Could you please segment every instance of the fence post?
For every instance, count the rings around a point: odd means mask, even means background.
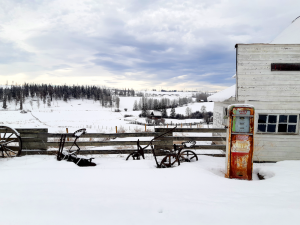
[[[117,125],[116,128],[116,133],[118,133],[117,130]]]
[[[66,128],[66,133],[68,133],[68,128]],[[69,141],[69,137],[67,137],[67,141]]]
[[[163,145],[154,145],[155,154],[158,155],[162,155],[160,149],[168,150],[172,150],[173,148],[173,140],[171,139],[172,140],[161,141],[159,141],[163,143]],[[157,132],[161,133],[165,132],[163,128],[155,128],[155,132]],[[173,136],[173,132],[171,132],[165,135],[166,136]],[[159,135],[161,134],[156,134]]]

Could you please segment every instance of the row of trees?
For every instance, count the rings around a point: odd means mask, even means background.
[[[186,107],[185,114],[186,115],[176,113],[176,109],[175,108],[171,108],[170,114],[169,117],[167,111],[165,108],[161,110],[161,118],[183,119],[203,119],[208,122],[211,117],[212,115],[213,117],[213,113],[209,111],[209,112],[206,111],[206,107],[204,106],[202,106],[200,110],[195,112],[192,112],[192,110],[190,107]],[[146,114],[144,116],[142,112],[140,115],[140,117],[145,117],[151,120],[152,117],[150,112],[152,111],[148,110],[144,113]]]
[[[192,102],[192,98],[185,98],[187,97],[175,99],[171,100],[167,98],[158,99],[142,97],[139,101],[140,102],[135,101],[133,107],[133,111],[142,110],[142,111],[151,110],[161,110],[159,111],[169,108],[176,108],[176,107],[185,105]]]
[[[53,100],[63,100],[67,102],[71,99],[91,99],[99,102],[104,107],[112,107],[114,102],[119,109],[120,98],[116,96],[134,96],[135,92],[132,88],[131,90],[127,89],[109,89],[104,87],[92,86],[82,86],[76,85],[70,86],[66,85],[32,84],[26,84],[19,86],[14,85],[5,87],[0,87],[0,98],[3,102],[2,104],[2,108],[7,109],[7,102],[15,101],[17,105],[20,104],[20,109],[22,109],[22,105],[26,97],[31,97],[35,100],[41,100],[49,106]]]

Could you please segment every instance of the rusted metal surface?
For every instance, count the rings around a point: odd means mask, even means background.
[[[231,157],[230,174],[230,178],[246,179],[251,180],[252,178],[252,161],[253,143],[252,145],[253,141],[253,136],[247,135],[233,135],[232,138]]]
[[[228,138],[227,141],[226,164],[226,172],[225,177],[230,178],[243,179],[252,180],[253,161],[253,143],[254,121],[254,107],[238,106],[235,107],[234,105],[229,108],[229,113],[228,130],[227,134]]]

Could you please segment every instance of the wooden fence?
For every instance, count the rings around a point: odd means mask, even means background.
[[[77,143],[81,148],[81,154],[127,154],[136,150],[136,144],[138,139],[145,137],[149,137],[149,141],[140,141],[140,145],[146,145],[149,143],[150,139],[172,129],[173,128],[155,128],[155,132],[125,133],[88,133],[81,136]],[[20,134],[22,139],[23,145],[22,155],[37,154],[54,154],[58,150],[58,146],[61,133],[48,133],[48,129],[41,128],[39,129],[16,129]],[[180,143],[184,141],[194,140],[197,141],[208,141],[217,142],[226,141],[226,137],[214,136],[209,136],[212,133],[225,133],[227,129],[217,128],[178,128],[172,133],[168,133],[168,136],[161,138],[157,141],[155,141],[155,146],[158,148],[169,149],[173,149],[173,143]],[[226,150],[226,145],[197,145],[192,149],[197,150]],[[72,133],[67,133],[66,135],[69,140],[65,142],[65,147],[73,145]],[[193,136],[177,136],[179,132],[184,135],[186,133],[194,133]],[[131,141],[121,139],[123,138],[127,138],[129,137],[133,137],[137,140]],[[118,149],[105,149],[106,146],[113,146]],[[94,150],[95,147],[104,147],[99,150]],[[207,136],[198,134],[209,134]]]

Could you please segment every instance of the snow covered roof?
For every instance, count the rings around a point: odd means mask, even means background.
[[[208,97],[208,101],[219,102],[220,102],[224,101],[232,97],[235,97],[236,85],[234,85],[230,87],[215,94]]]
[[[299,16],[282,32],[270,43],[272,44],[300,44],[300,16]]]
[[[162,116],[162,112],[154,110],[150,112],[151,115],[156,116]]]

